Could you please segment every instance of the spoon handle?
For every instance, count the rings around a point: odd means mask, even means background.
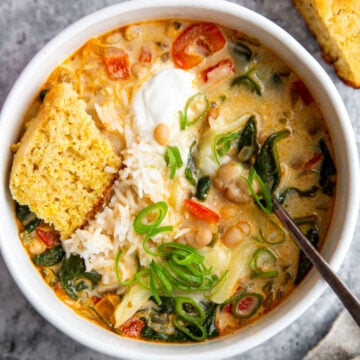
[[[279,203],[274,197],[273,200],[273,208],[275,213],[288,230],[299,246],[315,267],[337,295],[357,323],[360,327],[360,302],[349,289],[335,273],[326,261],[312,244],[308,240],[291,218],[284,208]]]

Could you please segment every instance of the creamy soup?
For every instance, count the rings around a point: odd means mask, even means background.
[[[331,156],[332,149],[327,127],[314,98],[298,75],[264,44],[246,34],[214,24],[172,19],[132,24],[90,40],[52,72],[26,114],[27,130],[23,139],[14,146],[15,157],[10,182],[15,203],[21,241],[40,274],[61,300],[81,315],[120,335],[147,341],[176,342],[202,341],[229,334],[260,318],[284,300],[309,272],[310,264],[273,213],[271,195],[276,196],[315,246],[321,246],[331,219],[335,193],[335,166]],[[21,186],[15,180],[19,162],[25,167],[44,145],[46,150],[20,179]],[[88,174],[83,170],[96,164],[101,163],[98,173]],[[28,152],[21,150],[38,137],[39,143]],[[88,141],[91,132],[102,150],[94,152],[94,141]],[[97,192],[91,183],[100,180],[99,197],[90,197]],[[51,150],[58,156],[51,165],[47,156]],[[85,190],[84,201],[78,200],[80,188]],[[99,157],[114,153],[100,163]],[[72,141],[71,152],[66,141]]]

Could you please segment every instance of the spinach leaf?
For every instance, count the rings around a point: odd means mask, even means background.
[[[159,310],[158,311],[159,313],[172,314],[175,312],[175,300],[173,297],[161,296],[160,295],[161,303],[159,306]],[[152,301],[156,303],[156,301],[154,297],[153,296],[149,299]]]
[[[61,283],[68,296],[75,300],[78,299],[76,287],[76,280],[83,278],[87,278],[91,281],[93,286],[96,286],[99,282],[101,278],[101,275],[94,271],[86,272],[85,264],[83,260],[79,255],[75,255],[71,254],[69,258],[66,258],[63,262],[61,267],[58,272],[58,276]]]
[[[280,183],[281,175],[280,167],[276,143],[290,134],[290,130],[283,130],[272,134],[268,137],[263,145],[257,158],[254,165],[256,171],[272,194],[274,192]]]
[[[210,189],[211,185],[211,179],[209,176],[205,176],[201,178],[198,181],[196,189],[196,196],[200,201],[204,201],[206,198]]]
[[[246,123],[244,128],[241,133],[238,144],[238,157],[240,161],[245,162],[249,162],[253,157],[257,155],[259,148],[257,141],[257,126],[255,120],[255,116],[252,114]]]
[[[319,184],[321,188],[323,193],[331,197],[332,197],[334,193],[335,182],[332,177],[336,174],[336,170],[334,162],[332,158],[329,150],[324,140],[320,140],[319,145],[320,149],[323,154],[323,158],[321,167],[320,171],[320,175]]]
[[[218,306],[217,304],[210,302],[206,307],[205,311],[206,313],[206,317],[204,321],[203,325],[205,328],[208,335],[208,338],[219,336],[219,332],[216,326],[216,318]]]
[[[284,203],[288,194],[292,192],[296,192],[300,197],[311,197],[315,196],[315,195],[319,189],[319,187],[317,186],[312,186],[312,187],[306,190],[302,190],[298,188],[294,187],[290,187],[281,192],[278,198],[279,203],[282,204]]]
[[[154,341],[175,342],[184,342],[192,340],[184,333],[178,330],[173,331],[175,332],[169,333],[165,333],[159,332],[155,330],[150,326],[149,325],[147,319],[143,318],[140,320],[144,321],[145,325],[141,331],[141,338],[146,339]]]
[[[20,204],[16,202],[15,207],[16,215],[18,219],[22,222],[24,222],[28,217],[31,213],[31,212],[28,206],[26,205],[20,205]]]
[[[310,270],[312,266],[311,262],[302,251],[300,251],[299,258],[299,262],[297,274],[295,279],[294,284],[297,285],[300,283]],[[318,227],[314,227],[309,229],[306,235],[306,236],[311,243],[314,247],[318,248],[319,240],[319,232],[317,228]]]
[[[229,49],[232,54],[237,58],[239,58],[247,63],[250,62],[251,59],[253,55],[252,51],[249,47],[239,40],[236,40],[229,43]]]
[[[41,266],[51,266],[56,264],[61,261],[65,254],[65,252],[63,249],[62,245],[58,245],[44,251],[43,253],[33,256],[32,260],[36,265]]]

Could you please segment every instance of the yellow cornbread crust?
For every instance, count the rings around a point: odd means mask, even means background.
[[[292,0],[295,6],[304,18],[309,28],[316,38],[320,45],[323,51],[323,57],[327,62],[332,63],[339,77],[347,84],[355,88],[360,88],[360,0]]]
[[[69,84],[61,83],[52,87],[46,95],[44,101],[36,115],[30,122],[14,156],[10,177],[10,188],[13,198],[22,205],[28,205],[31,211],[44,221],[53,225],[63,239],[68,238],[75,230],[86,222],[88,217],[101,203],[106,193],[114,180],[114,171],[107,172],[107,166],[116,170],[120,167],[120,159],[113,150],[110,143],[97,128],[92,118],[86,111],[86,104],[78,95]]]

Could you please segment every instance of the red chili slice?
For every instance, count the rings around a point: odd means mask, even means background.
[[[210,223],[218,222],[220,219],[220,215],[215,212],[212,210],[200,204],[199,203],[189,199],[185,199],[184,202],[185,208],[193,215],[198,218],[206,221]]]
[[[323,157],[323,153],[316,153],[312,158],[305,162],[304,167],[304,168],[308,170],[313,168]]]
[[[172,47],[172,56],[176,66],[185,69],[191,68],[200,63],[205,57],[209,56],[223,48],[226,44],[226,40],[217,26],[211,23],[197,23],[188,26],[175,40]]]

